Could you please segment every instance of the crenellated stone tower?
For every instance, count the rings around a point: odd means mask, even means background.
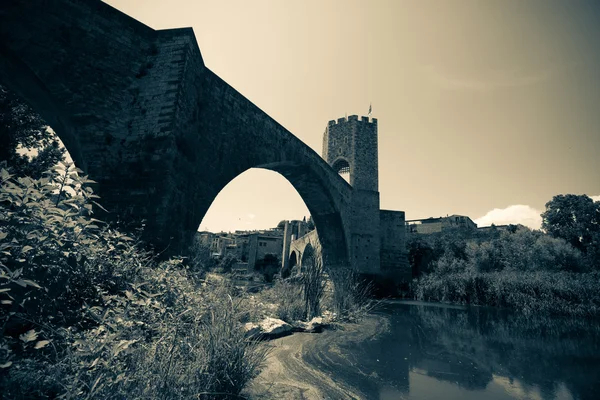
[[[375,274],[380,272],[380,231],[379,210],[377,120],[366,117],[360,118],[356,115],[352,115],[347,118],[340,118],[336,121],[329,121],[325,130],[323,138],[323,157],[334,170],[339,173],[349,172],[349,182],[353,189],[347,217],[346,240],[351,265],[359,270]]]
[[[323,137],[323,157],[337,173],[349,172],[350,178],[350,184],[354,189],[378,192],[378,160],[377,119],[364,117],[360,121],[356,115],[329,121]]]

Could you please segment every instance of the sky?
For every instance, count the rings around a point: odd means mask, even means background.
[[[519,223],[538,229],[545,204],[557,194],[600,194],[600,1],[504,0],[491,1],[443,0],[219,0],[107,0],[109,4],[155,29],[193,27],[206,66],[320,154],[326,122],[348,115],[366,115],[370,104],[379,123],[379,188],[382,209],[405,210],[407,220],[456,214],[469,216],[480,225]],[[300,219],[309,212],[294,188],[281,176],[272,171],[252,169],[238,176],[218,195],[199,228],[215,231],[273,228],[281,219]]]

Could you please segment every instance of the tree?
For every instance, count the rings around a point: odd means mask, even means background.
[[[552,200],[546,203],[546,211],[541,214],[542,218],[542,229],[552,236],[564,239],[574,247],[583,252],[588,258],[592,265],[597,265],[600,260],[600,202],[594,202],[591,198],[586,195],[578,195],[569,194],[554,196]]]
[[[0,85],[0,144],[0,163],[4,163],[13,173],[22,176],[28,176],[34,179],[39,179],[44,172],[64,160],[65,149],[60,144],[57,136],[47,125],[42,118],[12,92]]]

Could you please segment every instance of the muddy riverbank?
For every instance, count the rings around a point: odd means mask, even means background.
[[[348,357],[346,349],[374,339],[388,330],[388,320],[382,316],[373,315],[356,324],[342,324],[333,329],[327,330],[321,333],[298,333],[270,341],[267,345],[270,346],[270,353],[262,372],[248,386],[243,395],[255,400],[278,399],[341,399],[364,398],[364,393],[345,383],[351,381],[350,375],[340,380],[340,376],[357,373],[361,374],[358,361]]]

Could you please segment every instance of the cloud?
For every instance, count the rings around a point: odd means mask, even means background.
[[[590,196],[595,202],[598,201],[600,201],[600,195],[595,195],[597,196]]]
[[[479,227],[486,226],[490,226],[492,223],[496,225],[517,224],[521,224],[533,229],[540,229],[542,220],[540,211],[527,205],[512,205],[502,209],[493,209],[483,216],[474,220],[474,221]]]
[[[469,77],[453,75],[433,65],[423,67],[429,79],[435,84],[447,90],[461,90],[481,92],[504,88],[530,86],[547,80],[551,78],[553,74],[551,70],[547,69],[537,71],[529,72],[514,70],[492,70],[487,72],[484,77]]]
[[[250,214],[247,214],[247,217],[251,220],[255,219],[256,217],[256,215],[252,213],[248,213]]]

